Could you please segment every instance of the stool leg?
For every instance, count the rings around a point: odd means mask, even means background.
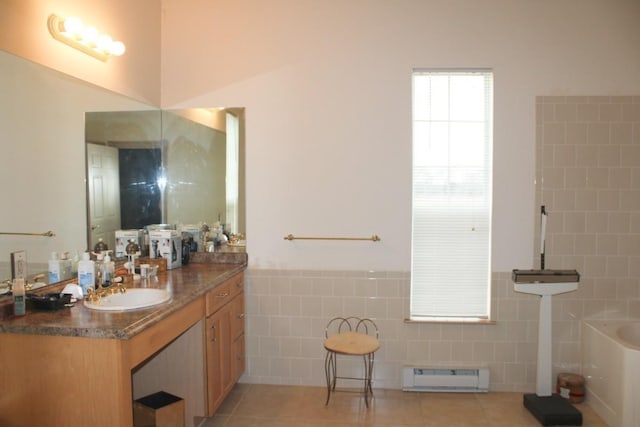
[[[370,364],[371,360],[370,359],[370,355],[363,355],[364,367],[364,396],[365,404],[368,409],[369,405],[369,392],[371,388],[370,383],[370,379],[371,369]]]
[[[368,356],[370,357],[369,368],[370,369],[368,377],[369,377],[369,382],[368,382],[370,394],[373,395],[372,384],[373,371],[374,359],[375,355],[376,354],[372,353]]]
[[[327,396],[326,400],[325,405],[328,405],[331,395],[331,391],[335,389],[335,374],[336,370],[335,363],[335,355],[333,352],[327,351],[325,358],[325,371],[327,386]]]

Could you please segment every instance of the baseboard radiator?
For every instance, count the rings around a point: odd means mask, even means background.
[[[403,391],[437,392],[488,392],[489,388],[489,370],[485,368],[435,368],[405,367],[403,370]]]

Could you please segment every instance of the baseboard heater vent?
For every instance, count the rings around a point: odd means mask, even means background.
[[[489,370],[485,368],[459,368],[455,369],[443,368],[433,368],[405,367],[403,370],[403,391],[410,391],[433,392],[488,392],[489,388]]]

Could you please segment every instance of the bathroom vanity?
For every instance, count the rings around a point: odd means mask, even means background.
[[[174,383],[188,390],[188,396],[181,396],[192,409],[188,415],[187,426],[193,425],[192,416],[211,416],[244,371],[244,312],[243,273],[246,267],[246,254],[242,263],[222,263],[194,262],[179,269],[159,273],[157,282],[147,285],[170,290],[173,296],[169,302],[142,310],[117,312],[104,312],[87,309],[80,301],[73,307],[50,312],[32,310],[25,317],[0,320],[0,420],[1,426],[133,426],[132,403],[141,390],[135,391],[136,383],[146,384],[145,376],[157,382],[152,388]]]

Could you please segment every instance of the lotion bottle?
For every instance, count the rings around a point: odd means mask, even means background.
[[[84,295],[88,295],[88,289],[93,289],[95,285],[95,262],[90,259],[90,255],[87,251],[82,255],[82,260],[78,262],[78,283],[81,288]]]
[[[14,314],[17,316],[22,316],[26,314],[25,288],[24,283],[24,278],[19,277],[14,279],[12,290],[13,297],[14,303]]]

